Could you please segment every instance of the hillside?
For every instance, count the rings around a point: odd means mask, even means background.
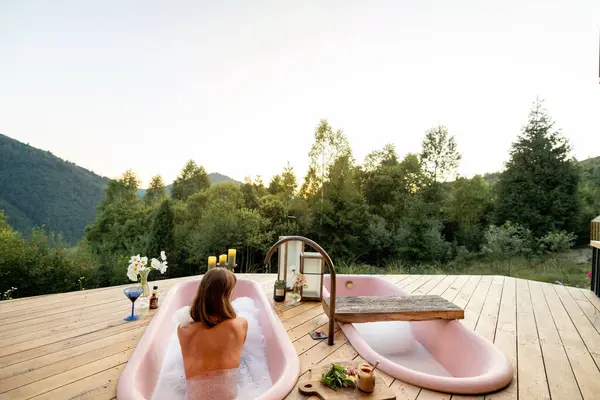
[[[4,209],[8,222],[17,230],[27,233],[35,226],[46,225],[50,230],[63,233],[65,239],[71,242],[81,238],[84,227],[95,219],[97,205],[104,197],[104,188],[108,179],[60,158],[47,151],[40,150],[0,134],[0,209]]]
[[[3,210],[10,225],[15,229],[27,235],[33,227],[45,225],[47,229],[56,232],[62,232],[65,239],[70,242],[75,242],[83,236],[85,226],[94,221],[96,214],[96,208],[104,196],[104,188],[109,179],[98,175],[73,163],[63,160],[49,152],[41,150],[0,134],[0,210]],[[221,182],[238,182],[220,173],[212,173],[208,175],[213,184]],[[167,190],[170,194],[171,185],[167,185]],[[139,193],[142,197],[145,190],[141,189]]]

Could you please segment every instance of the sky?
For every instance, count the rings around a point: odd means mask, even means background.
[[[342,129],[350,141],[355,159],[361,163],[368,153],[392,142],[400,156],[419,151],[425,130],[442,123],[456,139],[463,158],[458,172],[465,176],[502,170],[511,144],[518,136],[536,97],[545,98],[545,107],[572,145],[574,156],[579,159],[600,155],[600,92],[599,69],[600,0],[508,0],[298,1],[160,1],[152,0],[54,1],[0,0],[0,133],[45,150],[104,176],[117,177],[127,169],[135,170],[145,187],[153,175],[159,174],[170,184],[188,159],[193,159],[209,172],[219,172],[238,180],[261,175],[266,182],[289,162],[301,179],[307,170],[315,126],[324,118],[336,129]]]

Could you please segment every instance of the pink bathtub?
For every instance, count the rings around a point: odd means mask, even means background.
[[[478,334],[466,328],[457,320],[433,320],[416,322],[398,321],[353,324],[345,323],[339,325],[351,344],[362,357],[372,364],[380,360],[379,369],[391,376],[416,386],[443,392],[459,394],[482,394],[498,390],[509,384],[513,375],[512,365],[506,356],[489,341]],[[378,277],[361,275],[337,276],[337,296],[379,296],[394,295],[405,296],[410,294],[396,285]],[[325,275],[323,297],[329,297],[330,277]],[[345,286],[350,281],[354,284]]]
[[[180,284],[170,289],[156,314],[148,326],[119,379],[117,390],[117,399],[134,400],[151,399],[154,388],[160,371],[163,358],[167,350],[170,335],[171,317],[177,309],[190,304],[197,290],[201,277]],[[262,400],[279,400],[284,398],[293,388],[298,378],[300,365],[298,356],[280,320],[275,313],[270,303],[259,285],[252,281],[238,278],[235,290],[234,297],[249,297],[254,299],[257,305],[261,310],[260,321],[265,338],[267,355],[270,373],[273,383],[273,387],[258,399]]]

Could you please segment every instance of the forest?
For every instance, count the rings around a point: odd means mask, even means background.
[[[589,221],[600,214],[600,158],[578,162],[572,157],[569,142],[555,126],[542,101],[536,100],[520,134],[511,147],[504,172],[469,178],[458,176],[456,171],[461,159],[460,146],[446,126],[435,126],[425,132],[420,153],[400,157],[392,144],[373,150],[361,163],[354,159],[350,144],[341,129],[335,129],[324,119],[315,128],[308,172],[301,180],[289,164],[266,184],[259,177],[246,179],[243,183],[225,182],[212,185],[206,170],[193,160],[188,161],[168,192],[161,176],[155,176],[140,199],[138,177],[129,169],[120,178],[109,181],[93,222],[86,227],[84,238],[74,246],[66,244],[61,235],[35,228],[27,238],[12,229],[0,212],[0,289],[6,298],[100,287],[127,283],[126,269],[131,255],[155,257],[163,250],[167,253],[169,267],[165,276],[151,275],[151,280],[201,274],[206,270],[208,256],[225,253],[228,248],[237,248],[239,270],[243,272],[264,272],[263,258],[269,247],[282,235],[302,235],[315,240],[327,250],[342,273],[404,273],[499,274],[583,286],[591,264],[569,256],[570,249],[589,242]]]

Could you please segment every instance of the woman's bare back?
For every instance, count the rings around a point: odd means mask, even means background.
[[[247,320],[241,318],[234,318],[220,323],[212,328],[208,328],[202,323],[194,323],[178,328],[178,335],[183,358],[185,371],[187,379],[210,372],[238,368],[240,363],[242,347],[246,337],[248,326]]]

